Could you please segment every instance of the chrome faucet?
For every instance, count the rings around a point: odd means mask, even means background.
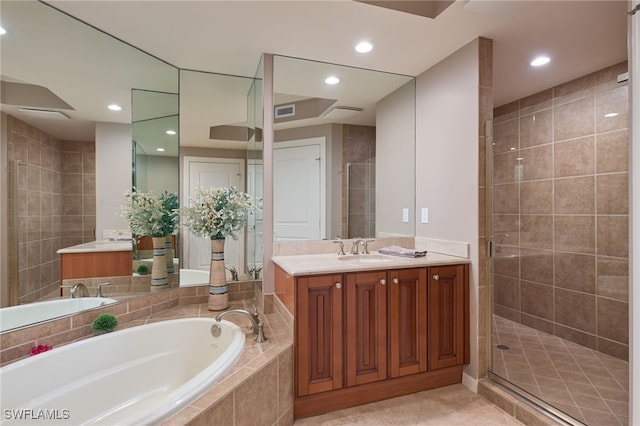
[[[267,339],[264,335],[263,327],[264,329],[264,320],[260,319],[256,308],[254,306],[254,312],[253,314],[243,309],[236,309],[220,312],[215,318],[217,322],[221,321],[223,317],[229,314],[240,314],[245,316],[249,318],[251,322],[252,330],[256,342],[261,343],[267,340]]]
[[[225,269],[229,271],[230,272],[232,277],[232,281],[238,281],[238,273],[235,267],[233,266],[225,266]]]
[[[102,293],[102,287],[108,285],[112,284],[110,283],[105,283],[97,285],[96,297],[104,297]]]
[[[338,255],[345,255],[344,248],[344,244],[342,240],[338,239],[338,240],[333,241],[333,243],[338,244],[339,244],[339,248]]]
[[[360,245],[364,246],[365,244],[364,240],[360,239],[356,239],[358,240],[353,241],[351,251],[350,253],[353,255],[357,255],[359,254],[359,250],[358,246]],[[363,248],[363,255],[365,251]]]
[[[70,298],[83,297],[89,297],[89,293],[87,288],[84,284],[80,283],[78,283],[73,286],[68,286],[64,285],[59,287],[62,288],[69,288],[70,290],[69,294]]]

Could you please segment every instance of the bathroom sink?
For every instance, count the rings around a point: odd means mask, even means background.
[[[387,263],[394,260],[386,256],[378,254],[362,254],[360,255],[348,255],[340,257],[339,260],[347,262],[357,264],[364,264]]]

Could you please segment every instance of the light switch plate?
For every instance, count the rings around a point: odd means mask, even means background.
[[[407,208],[403,208],[402,215],[402,219],[404,223],[408,223],[409,221],[409,209]]]
[[[421,213],[421,223],[426,224],[430,223],[429,222],[429,217],[428,208],[422,208]]]

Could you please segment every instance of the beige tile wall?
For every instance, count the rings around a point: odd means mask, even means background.
[[[616,77],[628,69],[624,62],[503,106],[494,110],[494,173],[493,222],[497,253],[494,265],[494,312],[501,316],[623,359],[628,359],[628,237],[628,83],[617,83]],[[616,117],[604,117],[610,112],[618,112]]]
[[[9,176],[11,188],[16,185],[17,191],[15,199],[10,189],[8,208],[9,216],[9,279],[13,286],[17,283],[16,298],[21,303],[37,300],[56,290],[60,284],[60,273],[59,256],[55,253],[59,248],[94,240],[95,218],[95,144],[91,142],[63,142],[16,118],[8,115],[7,124],[9,162],[20,161],[15,177],[10,167]],[[17,210],[17,223],[13,221],[13,212]]]

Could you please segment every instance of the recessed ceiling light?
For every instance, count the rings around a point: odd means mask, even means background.
[[[371,42],[367,41],[361,41],[355,46],[355,50],[359,53],[367,53],[373,50],[373,45]]]
[[[165,133],[169,135],[176,135],[176,131],[174,130],[167,130]]]
[[[163,148],[156,148],[156,151],[160,152],[164,152],[166,150]]]
[[[108,106],[108,110],[109,109],[113,111],[119,111],[123,108],[116,104],[112,104]]]
[[[339,84],[340,80],[338,77],[334,76],[330,76],[325,79],[325,83],[331,85]]]
[[[530,62],[530,66],[537,67],[545,65],[549,63],[551,59],[547,56],[539,56],[535,58]]]
[[[6,30],[2,27],[0,27],[0,35],[2,35],[6,34]]]
[[[604,115],[604,117],[609,118],[617,116],[619,114],[616,112],[611,112],[613,113],[608,113]]]

